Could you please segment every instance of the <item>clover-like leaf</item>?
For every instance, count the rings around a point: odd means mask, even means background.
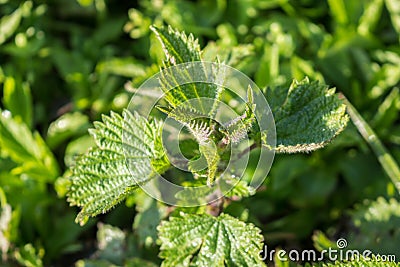
[[[307,152],[321,148],[329,142],[344,129],[348,121],[348,117],[345,113],[346,107],[335,93],[335,88],[329,89],[328,86],[321,84],[317,81],[310,82],[307,77],[301,81],[294,80],[289,88],[281,87],[271,88],[267,88],[266,92],[266,96],[272,110],[275,119],[277,140],[276,147],[277,152],[291,153],[300,152]]]
[[[103,116],[103,122],[95,122],[95,128],[90,131],[96,142],[97,147],[93,148],[79,158],[72,170],[68,195],[68,201],[72,204],[83,208],[75,219],[83,225],[89,217],[106,212],[122,200],[140,184],[145,183],[151,179],[156,172],[163,172],[170,165],[161,148],[161,124],[155,121],[150,122],[145,118],[137,114],[133,114],[125,109],[122,116],[112,112],[110,116]]]
[[[159,227],[159,237],[161,241],[161,251],[160,256],[165,259],[162,264],[163,267],[176,266],[265,266],[258,254],[262,251],[262,244],[263,238],[258,228],[251,224],[247,224],[226,214],[222,214],[217,217],[205,214],[200,215],[184,214],[180,217],[173,217],[168,221],[164,221]]]

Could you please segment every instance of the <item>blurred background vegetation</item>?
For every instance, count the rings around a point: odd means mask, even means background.
[[[371,126],[397,162],[400,162],[400,2],[396,0],[216,0],[188,1],[154,0],[149,1],[83,0],[34,1],[0,0],[0,202],[0,252],[4,266],[73,266],[77,260],[76,266],[111,266],[109,262],[129,266],[155,266],[159,264],[155,227],[164,214],[143,194],[139,193],[106,215],[91,220],[83,228],[73,222],[78,210],[69,207],[65,200],[66,171],[75,157],[93,144],[87,132],[93,121],[111,110],[119,112],[126,107],[134,89],[156,72],[163,58],[160,46],[148,29],[151,24],[162,25],[169,24],[178,29],[195,35],[204,49],[204,59],[212,60],[217,54],[221,60],[250,76],[260,87],[289,84],[293,78],[301,79],[305,76],[322,81],[343,93]],[[277,156],[267,180],[255,196],[231,203],[224,211],[261,227],[268,247],[307,249],[320,246],[326,236],[333,240],[344,237],[351,247],[396,255],[400,261],[400,213],[399,194],[368,145],[350,122],[346,130],[326,148],[310,154]],[[92,265],[90,260],[77,261],[84,258],[101,259]]]

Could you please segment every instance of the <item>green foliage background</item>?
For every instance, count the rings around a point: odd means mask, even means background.
[[[94,144],[86,130],[104,113],[109,114],[111,110],[121,113],[126,106],[135,87],[156,72],[163,58],[161,47],[149,30],[149,26],[167,24],[198,37],[206,60],[218,55],[221,60],[250,76],[260,87],[286,85],[294,78],[301,80],[304,76],[334,86],[349,99],[373,129],[395,159],[400,163],[400,95],[400,2],[390,0],[319,0],[187,1],[114,1],[98,0],[22,1],[0,0],[0,73],[1,103],[0,130],[0,198],[1,202],[0,233],[0,250],[4,266],[72,266],[113,266],[109,264],[132,266],[159,266],[156,227],[169,211],[141,193],[137,193],[108,214],[92,219],[83,227],[74,223],[77,210],[69,207],[65,200],[67,170],[73,163],[75,157]],[[394,249],[399,247],[399,195],[373,153],[353,125],[349,125],[328,147],[309,154],[277,156],[265,185],[253,196],[227,205],[223,212],[254,224],[261,229],[268,247],[307,249],[317,245],[323,239],[315,231],[320,230],[333,240],[346,237],[350,245],[359,249],[372,249],[377,253],[392,253],[400,259],[399,251]],[[90,256],[91,260],[79,261]]]

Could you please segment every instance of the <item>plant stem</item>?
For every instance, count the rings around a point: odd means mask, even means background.
[[[253,144],[245,149],[238,154],[240,155],[238,155],[236,160],[240,159],[242,157],[248,153],[249,153],[254,149],[258,147],[258,144],[257,143],[253,143]]]
[[[400,194],[400,169],[398,165],[392,156],[386,148],[373,130],[358,112],[355,108],[346,97],[342,94],[340,94],[340,98],[342,98],[347,107],[347,112],[356,127],[362,136],[372,149],[377,157],[379,161],[386,173],[392,181]]]

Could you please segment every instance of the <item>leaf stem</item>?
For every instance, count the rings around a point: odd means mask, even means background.
[[[246,148],[238,154],[236,161],[237,160],[238,160],[248,153],[249,153],[254,149],[258,147],[259,147],[258,143],[253,143],[253,144]]]
[[[373,130],[369,125],[358,112],[354,106],[350,102],[343,94],[340,94],[340,98],[343,99],[347,107],[347,111],[351,119],[358,130],[367,143],[368,143],[374,152],[383,168],[399,192],[400,194],[400,169],[393,157],[386,148]]]

